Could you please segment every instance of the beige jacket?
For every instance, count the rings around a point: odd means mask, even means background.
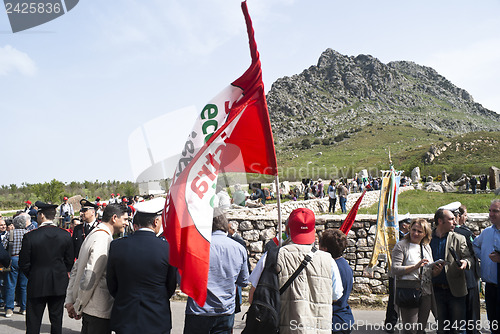
[[[114,299],[110,294],[107,287],[106,274],[109,246],[112,240],[112,232],[103,224],[99,224],[96,228],[92,230],[85,239],[81,247],[78,259],[73,266],[67,290],[65,304],[70,303],[74,304],[75,309],[78,315],[84,313],[93,316],[106,319],[110,318]]]
[[[295,334],[302,333],[313,333],[330,334],[332,326],[332,259],[329,253],[318,250],[309,264],[299,275],[285,292],[281,295],[280,318],[280,334],[284,334],[291,333]],[[288,279],[295,271],[303,259],[305,255],[311,251],[311,245],[305,245],[289,244],[280,249],[278,255],[278,266],[281,270],[279,277],[279,283],[282,287]]]

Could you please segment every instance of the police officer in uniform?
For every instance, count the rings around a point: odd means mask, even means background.
[[[176,285],[176,269],[169,264],[169,243],[157,237],[162,227],[162,220],[161,213],[165,204],[165,198],[156,198],[146,202],[138,203],[135,207],[134,223],[138,228],[132,235],[112,241],[109,250],[107,269],[107,284],[109,292],[115,299],[111,314],[111,329],[118,334],[169,334],[172,326],[170,304],[169,299],[175,291]]]
[[[38,201],[34,204],[38,207],[38,220],[40,227],[25,234],[23,238],[21,250],[19,256],[19,267],[28,278],[27,293],[26,334],[39,333],[44,311],[47,305],[51,324],[51,334],[62,333],[62,323],[63,309],[66,291],[69,280],[68,274],[71,270],[74,261],[73,248],[70,234],[56,225],[53,220],[55,218],[57,205],[48,204]]]
[[[76,226],[73,232],[72,239],[73,240],[74,252],[75,257],[77,258],[82,244],[85,238],[98,224],[96,217],[97,205],[83,198],[80,202],[81,206],[80,213],[80,219],[83,223]]]

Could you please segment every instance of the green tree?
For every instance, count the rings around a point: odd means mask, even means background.
[[[53,179],[50,183],[46,182],[42,184],[37,184],[33,185],[33,191],[37,197],[41,199],[46,202],[57,203],[61,201],[61,198],[64,191],[64,183],[61,182],[55,179]]]

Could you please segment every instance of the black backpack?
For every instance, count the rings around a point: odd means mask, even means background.
[[[279,333],[280,294],[279,289],[277,259],[279,247],[272,247],[267,252],[265,265],[257,286],[253,295],[253,300],[246,314],[246,325],[241,334],[274,334]]]
[[[257,286],[254,292],[252,302],[246,314],[246,324],[242,334],[275,334],[279,333],[280,310],[280,295],[290,286],[293,281],[312,259],[313,254],[318,250],[313,246],[311,253],[307,254],[300,265],[284,285],[280,288],[279,286],[278,275],[281,270],[277,264],[277,260],[279,248],[270,240],[266,246],[267,252],[265,265]]]

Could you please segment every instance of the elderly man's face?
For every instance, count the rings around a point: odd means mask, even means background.
[[[4,222],[3,218],[0,218],[0,232],[2,232],[6,231],[6,227],[7,229],[6,225],[5,220]]]

